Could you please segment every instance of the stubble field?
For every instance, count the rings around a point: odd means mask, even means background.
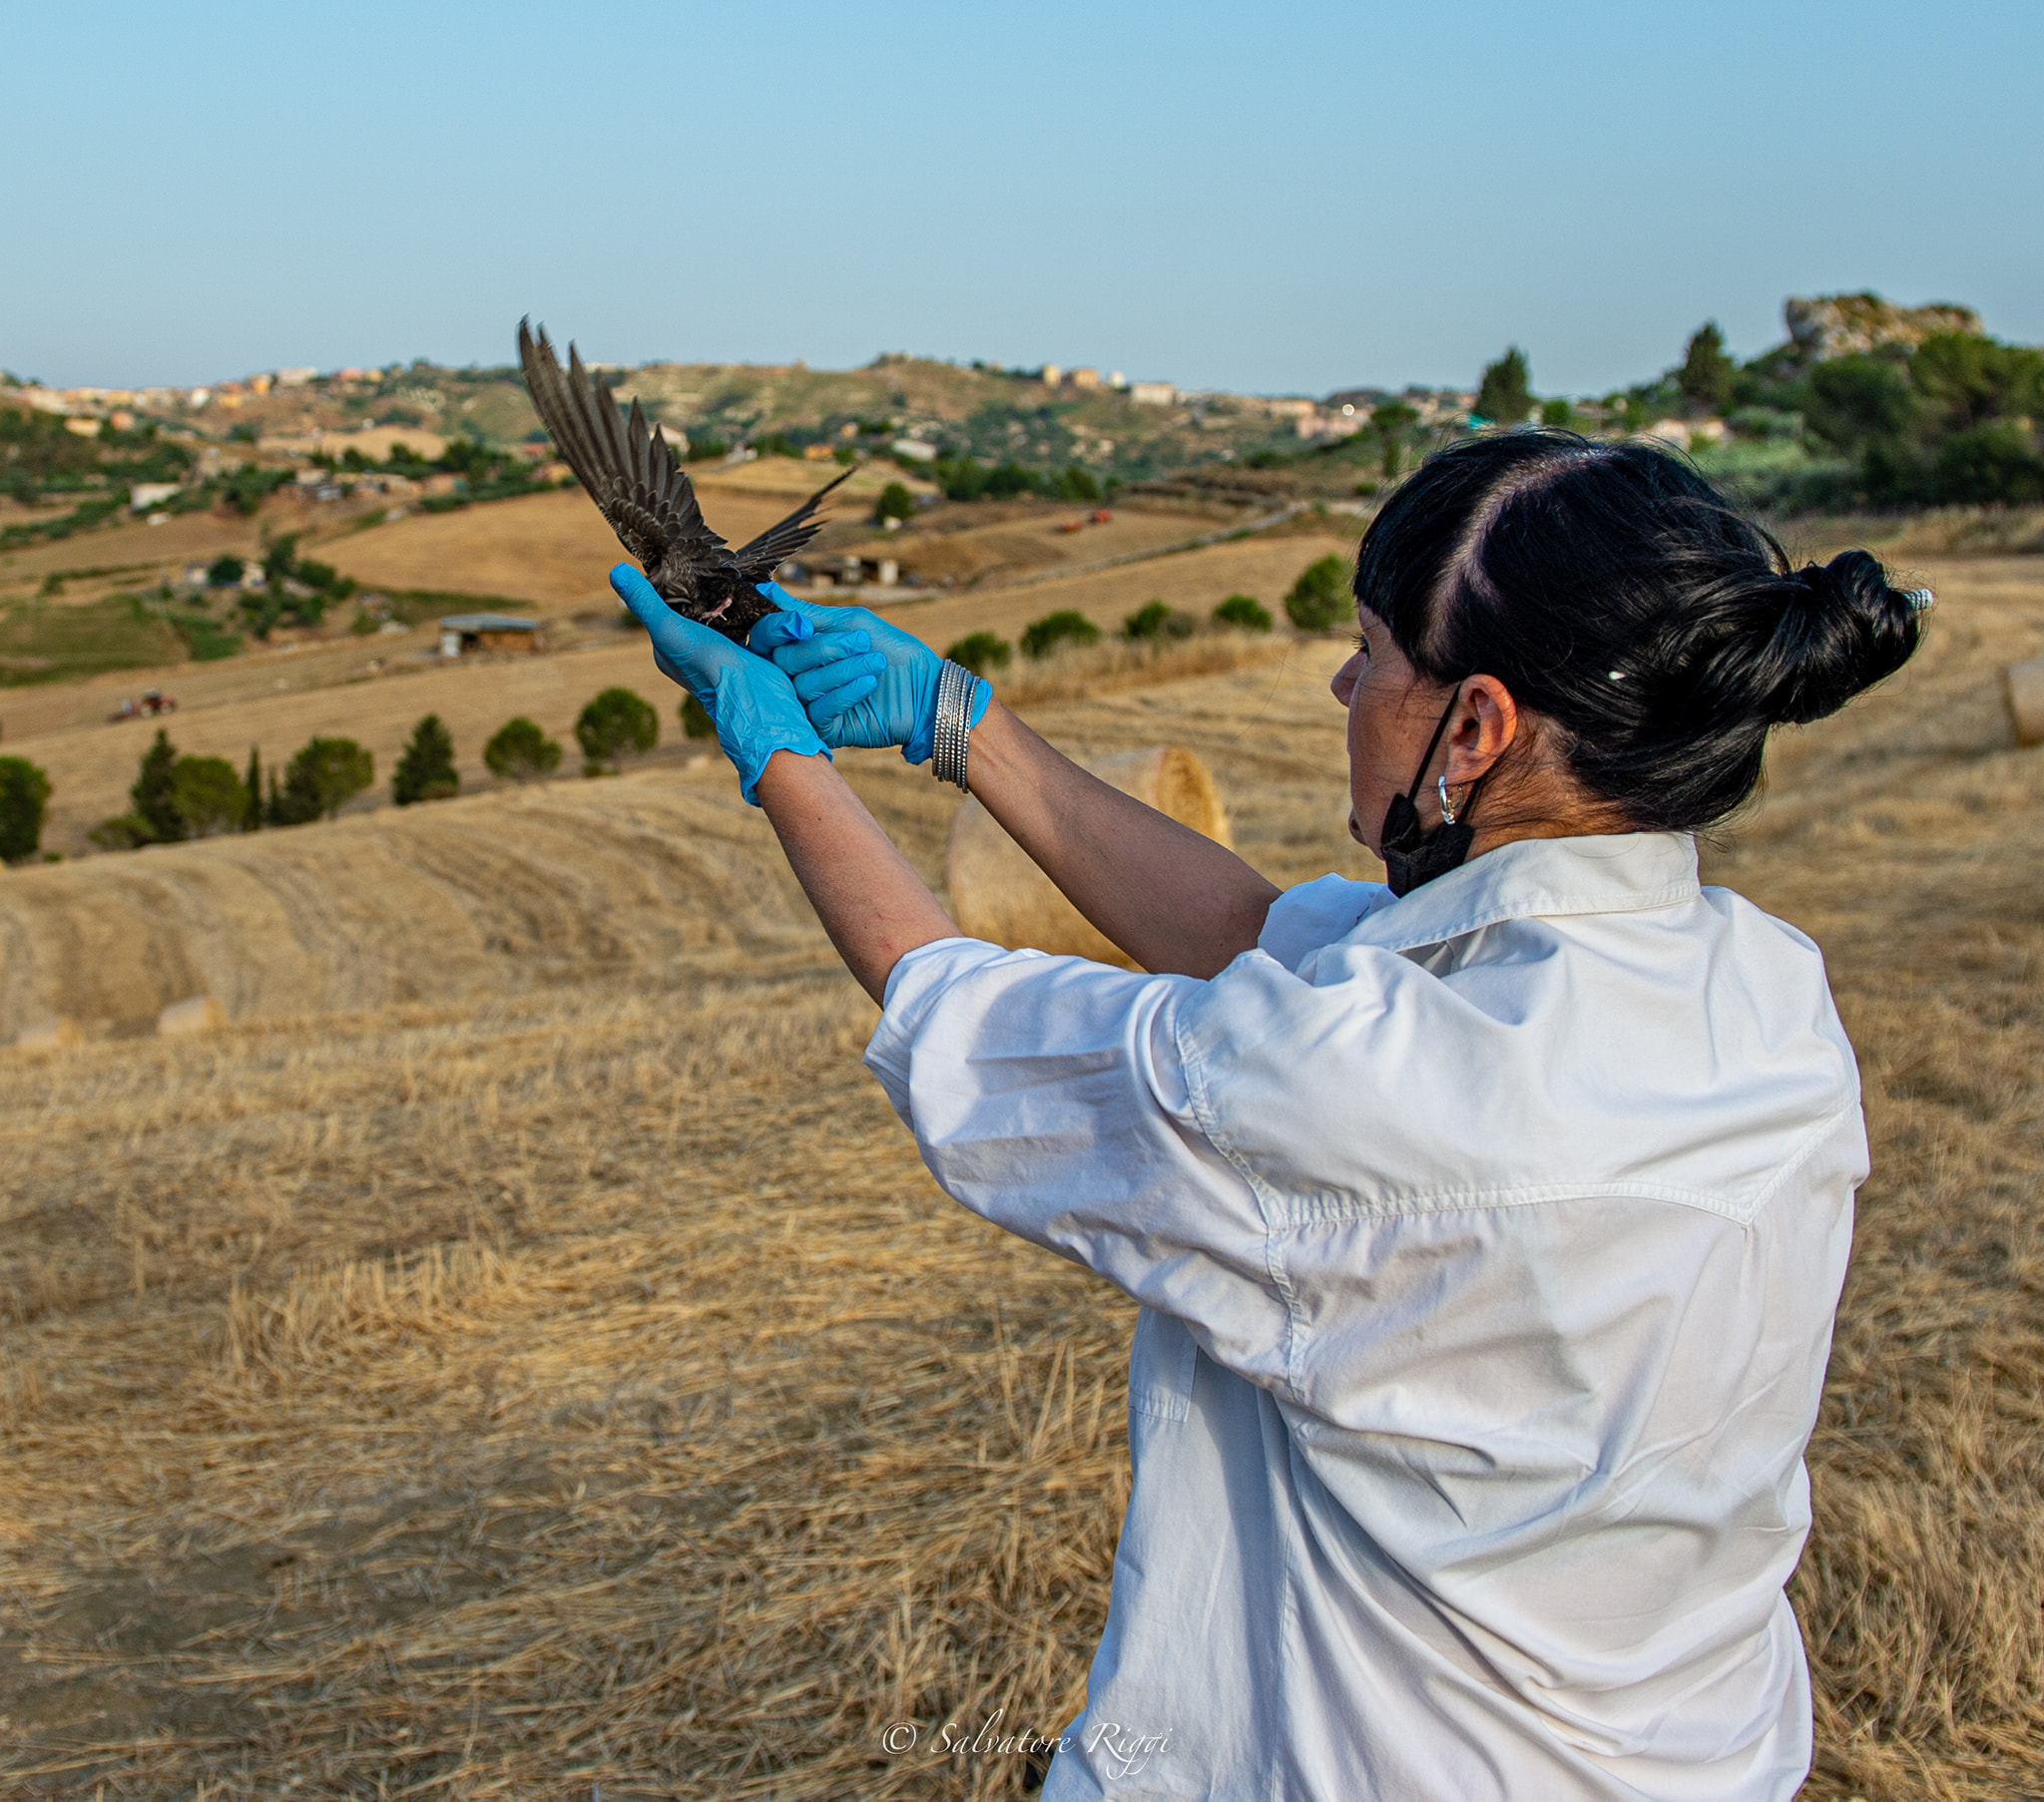
[[[89,979],[109,1038],[0,1063],[0,1780],[20,1796],[934,1796],[1024,1794],[1026,1760],[940,1749],[945,1723],[1055,1732],[1077,1707],[1102,1612],[1125,1477],[1123,1360],[1133,1310],[1116,1292],[976,1222],[936,1193],[855,1057],[874,1014],[836,967],[764,828],[707,761],[8,876],[0,885],[0,998],[17,1019]],[[2035,753],[2009,748],[1996,672],[2044,642],[2044,579],[2017,557],[1929,568],[1942,602],[1929,648],[1891,687],[1780,747],[1767,805],[1708,858],[1709,870],[1817,936],[1862,1061],[1875,1156],[1812,1466],[1818,1526],[1795,1585],[1820,1694],[1816,1797],[1995,1799],[2044,1789],[2043,1243],[2035,1229],[2044,845]],[[1273,662],[1035,704],[1035,723],[1082,753],[1177,741],[1215,766],[1245,855],[1282,882],[1369,863],[1344,837],[1339,714],[1322,685],[1339,647],[1307,644]],[[951,803],[886,754],[847,760],[854,782],[935,880]],[[230,1029],[189,1043],[117,1036],[160,970],[230,1000]]]
[[[495,786],[481,759],[486,739],[514,713],[531,717],[567,747],[566,769],[579,764],[572,727],[584,703],[615,682],[632,687],[660,708],[665,756],[684,755],[671,686],[653,671],[640,633],[599,625],[575,634],[580,646],[557,654],[440,663],[432,629],[261,652],[221,662],[21,691],[0,700],[6,751],[31,757],[48,772],[54,787],[44,845],[72,856],[88,848],[91,826],[126,809],[138,762],[159,727],[169,730],[181,752],[227,758],[240,770],[253,747],[272,771],[314,733],[357,738],[376,757],[377,787],[356,805],[377,806],[407,736],[421,715],[437,712],[452,733],[465,789]],[[1054,611],[1075,608],[1112,636],[1125,617],[1155,597],[1204,618],[1231,592],[1257,593],[1274,612],[1299,573],[1313,558],[1348,548],[1337,538],[1309,533],[1226,543],[1130,565],[1023,586],[918,598],[871,588],[836,599],[867,602],[941,649],[972,631],[991,630],[1013,642],[1028,623]],[[621,554],[585,498],[565,492],[473,511],[476,518],[532,527],[535,568],[547,567],[539,552],[578,559],[587,607],[625,619],[601,580]],[[173,716],[108,722],[120,699],[155,683],[176,693],[181,709]],[[380,529],[469,527],[470,514],[456,513]],[[420,586],[450,573],[426,562],[403,565]],[[558,501],[575,503],[562,517],[518,514]],[[579,550],[575,529],[586,523],[596,536]],[[721,527],[730,518],[705,504]],[[426,556],[415,541],[403,556]]]

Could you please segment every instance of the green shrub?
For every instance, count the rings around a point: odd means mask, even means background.
[[[427,714],[417,722],[392,775],[392,801],[399,806],[455,796],[459,789],[459,777],[455,765],[451,735],[437,714]]]
[[[686,737],[693,741],[716,737],[715,723],[709,711],[694,694],[685,692],[678,706],[679,718]]]
[[[1911,429],[1917,421],[1920,403],[1905,374],[1885,359],[1857,353],[1819,363],[1808,377],[1805,413],[1810,431],[1839,450],[1854,451],[1874,441],[1898,437]]]
[[[23,757],[0,757],[0,857],[11,864],[37,855],[51,786],[48,776],[40,767]]]
[[[1995,421],[1975,426],[1946,440],[1937,453],[1930,475],[1931,496],[1943,502],[1982,505],[2022,505],[2044,500],[2044,458],[2040,458],[2032,434],[2011,421]]]
[[[1099,629],[1079,611],[1067,609],[1055,612],[1033,623],[1022,632],[1020,644],[1024,655],[1032,660],[1043,660],[1065,645],[1086,646],[1097,642],[1100,636]]]
[[[1059,498],[1072,501],[1098,502],[1102,497],[1100,484],[1093,474],[1081,466],[1074,464],[1068,466],[1057,479],[1057,493]]]
[[[274,591],[267,588],[243,594],[238,605],[248,620],[251,632],[259,640],[265,640],[281,616],[282,604]]]
[[[169,623],[182,641],[194,662],[216,661],[236,655],[240,651],[242,642],[239,635],[204,614],[167,614]]]
[[[585,756],[585,774],[598,774],[606,766],[615,771],[624,755],[649,751],[658,743],[659,723],[655,709],[634,691],[621,685],[604,689],[585,706],[575,724],[575,734]]]
[[[88,839],[100,849],[110,851],[132,850],[155,841],[145,821],[131,813],[102,820],[88,831]]]
[[[1352,611],[1347,567],[1340,557],[1330,554],[1309,565],[1299,576],[1283,602],[1285,613],[1295,627],[1305,632],[1326,632],[1341,624]]]
[[[289,763],[280,789],[273,780],[265,811],[266,823],[281,826],[304,824],[322,817],[333,818],[347,801],[370,786],[374,779],[373,755],[351,738],[314,736],[294,754]]]
[[[915,510],[914,496],[904,483],[896,481],[889,483],[883,488],[874,505],[873,516],[875,523],[883,523],[890,519],[905,521],[913,517]]]
[[[487,742],[483,754],[486,767],[499,778],[523,782],[546,776],[557,767],[564,751],[560,743],[549,737],[537,723],[524,716],[513,716]]]
[[[1011,460],[1005,460],[987,474],[985,492],[993,499],[1012,499],[1022,494],[1039,492],[1044,485],[1035,472]]]
[[[1125,618],[1121,637],[1130,642],[1178,640],[1190,637],[1196,630],[1196,623],[1190,615],[1172,609],[1160,599],[1153,599],[1135,613]]]
[[[1229,597],[1216,607],[1212,616],[1215,625],[1243,631],[1264,633],[1272,631],[1275,623],[1271,613],[1255,598],[1246,594],[1237,594]]]
[[[248,810],[248,794],[243,780],[224,758],[187,755],[178,758],[172,773],[172,802],[182,826],[181,837],[203,837],[244,828]]]
[[[979,631],[971,634],[951,645],[944,653],[946,659],[971,671],[975,676],[986,676],[992,669],[1004,668],[1012,661],[1013,649],[1009,642],[989,631]]]
[[[244,560],[229,554],[222,554],[208,566],[207,579],[209,586],[230,587],[238,585],[242,581],[246,567]]]

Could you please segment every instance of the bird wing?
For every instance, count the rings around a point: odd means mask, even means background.
[[[816,508],[825,497],[855,472],[847,467],[840,475],[810,496],[797,508],[740,548],[734,555],[742,575],[750,582],[766,581],[778,565],[812,540],[820,530],[822,522],[810,519]]]
[[[587,372],[573,343],[565,375],[542,326],[535,337],[524,319],[517,332],[520,361],[535,407],[554,442],[627,550],[650,573],[669,560],[712,571],[734,562],[726,540],[707,525],[690,481],[659,432],[647,424],[635,399],[628,417]]]

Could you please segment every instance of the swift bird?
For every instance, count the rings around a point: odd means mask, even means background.
[[[588,375],[572,341],[565,375],[542,326],[535,337],[523,319],[517,335],[520,361],[532,401],[556,446],[655,590],[678,612],[744,644],[751,626],[777,608],[757,590],[780,563],[811,541],[822,525],[811,517],[820,501],[853,472],[847,470],[736,552],[705,521],[690,481],[667,442],[647,423],[635,398],[628,414]]]

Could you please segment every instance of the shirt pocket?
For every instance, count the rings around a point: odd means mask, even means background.
[[[1183,1322],[1145,1306],[1140,1309],[1132,1346],[1129,1386],[1129,1411],[1160,1421],[1183,1424],[1189,1417],[1198,1355],[1197,1343]]]

